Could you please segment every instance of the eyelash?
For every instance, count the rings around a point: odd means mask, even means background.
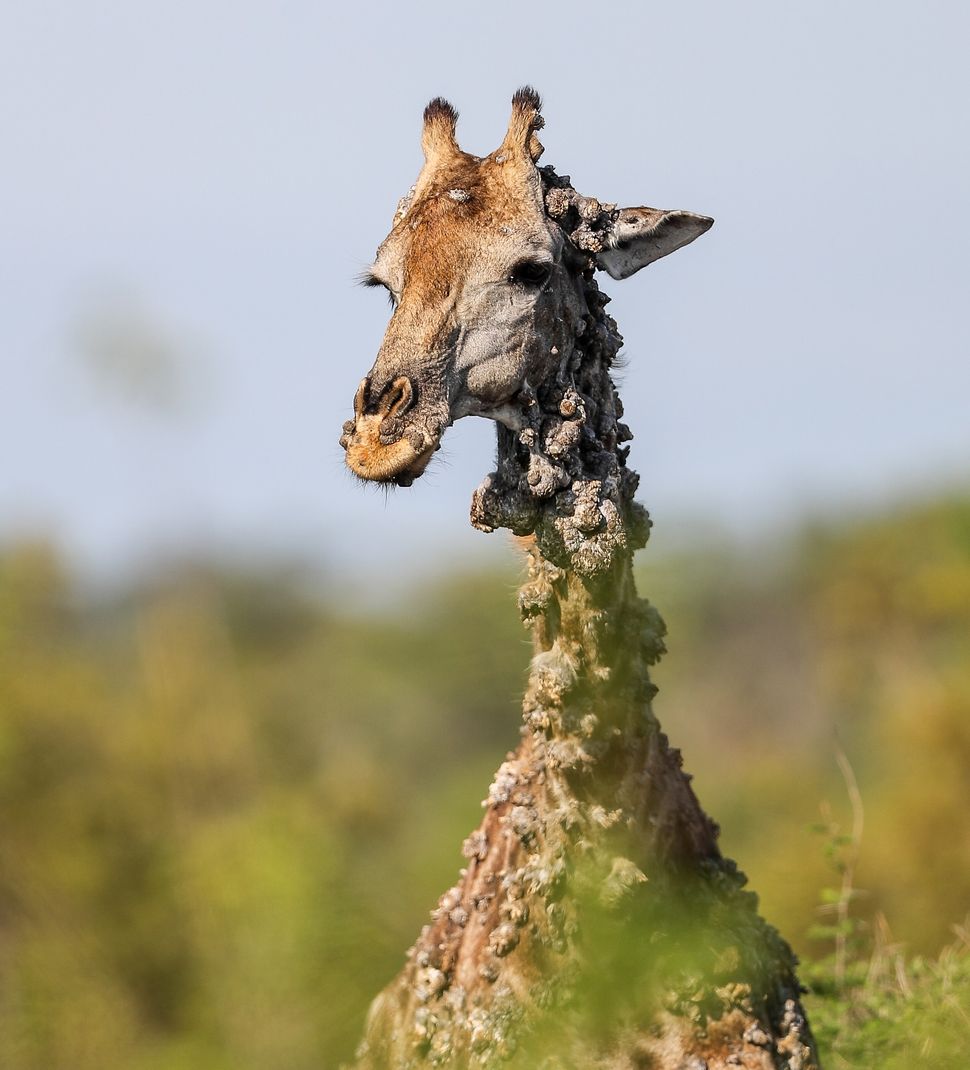
[[[391,307],[396,307],[396,301],[393,293],[390,288],[386,283],[371,272],[365,271],[359,278],[360,284],[368,288],[382,288],[386,290],[388,299]]]

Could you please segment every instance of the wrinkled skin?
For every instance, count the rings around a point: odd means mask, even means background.
[[[488,417],[514,429],[521,424],[515,401],[526,386],[541,383],[575,342],[577,322],[586,310],[579,273],[591,262],[546,212],[541,178],[535,162],[542,150],[534,132],[542,126],[537,95],[527,88],[515,94],[509,131],[499,149],[482,159],[460,151],[454,138],[456,113],[445,101],[434,100],[426,110],[423,139],[426,162],[412,193],[399,207],[394,228],[381,246],[364,283],[386,287],[395,303],[394,312],[376,361],[354,397],[354,420],[346,422],[341,440],[350,469],[364,479],[407,486],[424,472],[447,426],[468,414]],[[611,211],[609,232],[604,232],[598,264],[619,279],[692,240],[711,225],[706,217],[644,209]]]

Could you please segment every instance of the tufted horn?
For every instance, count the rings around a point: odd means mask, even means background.
[[[524,86],[516,91],[512,99],[512,112],[508,130],[499,152],[514,157],[525,154],[533,164],[539,159],[543,151],[543,147],[535,133],[545,125],[540,112],[542,104],[540,96],[536,90],[529,86]]]
[[[441,97],[436,97],[425,107],[422,143],[426,164],[430,168],[434,168],[460,152],[455,133],[458,114],[456,110],[448,101]]]
[[[464,155],[457,142],[455,135],[458,113],[452,104],[441,97],[435,97],[425,108],[423,116],[422,145],[425,162],[414,185],[405,197],[399,201],[394,218],[395,227],[407,214],[413,202],[422,195],[432,183],[437,172]]]

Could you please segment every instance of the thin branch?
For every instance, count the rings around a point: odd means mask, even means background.
[[[850,903],[853,896],[854,873],[858,860],[864,825],[864,810],[862,798],[851,762],[836,735],[835,748],[835,758],[844,780],[852,811],[852,828],[850,844],[845,856],[839,900],[837,906],[837,928],[835,940],[835,982],[840,989],[844,983],[846,970]]]

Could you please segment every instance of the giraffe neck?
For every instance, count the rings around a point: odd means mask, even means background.
[[[554,823],[565,817],[567,825],[588,827],[605,860],[629,856],[635,869],[664,872],[671,855],[719,861],[716,826],[703,813],[680,767],[680,754],[670,748],[650,705],[656,690],[648,672],[664,652],[665,624],[656,609],[636,593],[630,554],[616,554],[610,571],[589,579],[549,562],[536,545],[530,553],[529,577],[519,592],[520,615],[533,631],[534,654],[523,705],[523,731],[533,772],[551,784],[565,812],[547,821],[546,838],[555,839]],[[660,796],[675,804],[654,812]]]
[[[616,554],[609,571],[589,579],[549,562],[536,544],[530,551],[529,577],[519,592],[520,615],[533,632],[534,655],[524,705],[525,725],[556,739],[577,735],[591,738],[639,730],[649,713],[649,702],[655,691],[647,670],[663,653],[664,624],[659,614],[636,593],[630,554]]]

